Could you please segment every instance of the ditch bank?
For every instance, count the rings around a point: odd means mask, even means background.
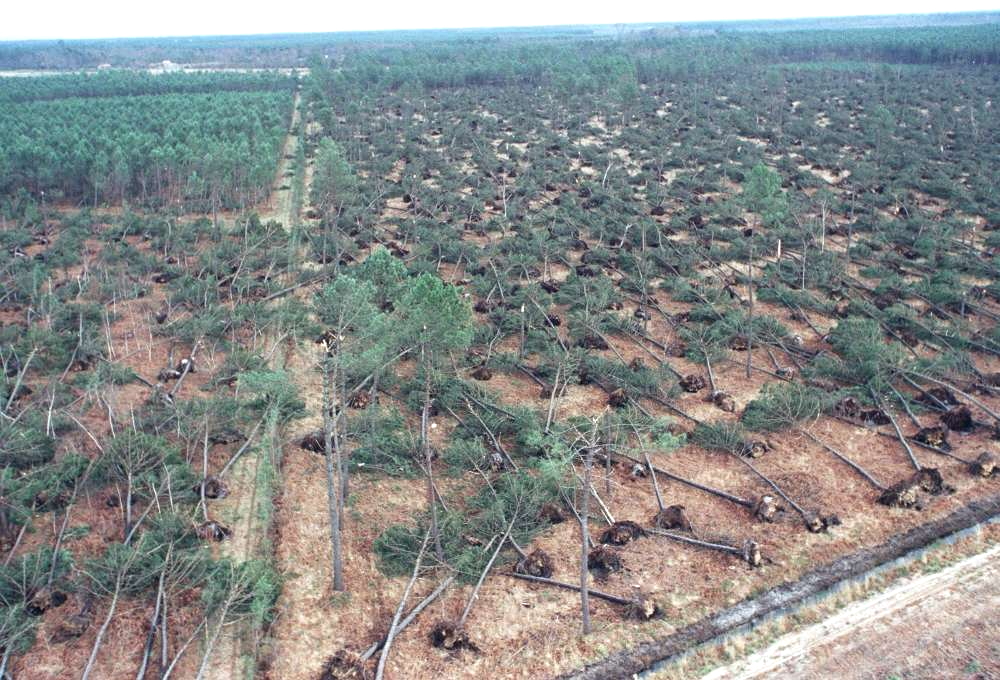
[[[558,677],[576,680],[603,680],[611,678],[628,678],[674,660],[700,645],[717,642],[744,627],[751,626],[767,617],[793,610],[847,581],[856,579],[910,553],[924,548],[932,543],[1000,516],[1000,493],[975,500],[945,516],[896,535],[879,545],[852,553],[807,573],[794,582],[782,584],[755,598],[747,599],[680,629],[658,640],[640,644],[634,649],[617,652],[599,661]]]

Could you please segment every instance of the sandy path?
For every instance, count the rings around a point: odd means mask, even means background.
[[[274,180],[272,184],[267,205],[261,207],[258,213],[261,220],[266,221],[272,219],[284,222],[287,229],[291,229],[294,225],[294,217],[291,213],[291,190],[281,188],[289,183],[290,178],[285,175],[293,168],[295,154],[301,137],[301,130],[296,130],[299,126],[301,117],[301,93],[296,90],[293,103],[293,111],[289,131],[282,148]],[[292,134],[293,130],[300,134]]]
[[[262,456],[270,455],[273,446],[279,446],[283,432],[270,430],[265,422],[253,446],[241,459],[234,464],[227,480],[230,492],[226,498],[216,502],[215,511],[223,522],[233,529],[232,538],[220,545],[220,553],[238,562],[256,557],[268,528],[261,525],[262,519],[259,492]],[[298,127],[300,116],[300,94],[296,91],[289,133],[285,140],[268,204],[259,213],[261,220],[274,219],[284,221],[287,228],[293,228],[296,216],[292,214],[291,191],[279,189],[287,182],[286,173],[292,167],[299,137],[291,132]],[[248,659],[253,650],[244,650],[238,627],[220,639],[212,655],[206,677],[210,680],[227,680],[246,677]],[[286,360],[282,349],[278,348],[273,353],[272,365],[280,369]]]
[[[705,677],[710,680],[764,678],[856,678],[860,679],[969,677],[1000,678],[1000,630],[996,626],[996,616],[1000,609],[1000,591],[996,586],[1000,573],[1000,545],[935,573],[919,575],[872,598],[851,604],[827,620],[782,637],[764,650],[734,664],[717,669]]]

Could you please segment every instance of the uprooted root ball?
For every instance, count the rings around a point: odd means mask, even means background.
[[[730,349],[737,351],[747,351],[749,347],[749,341],[747,337],[742,335],[737,335],[730,338],[729,345]]]
[[[783,510],[783,507],[779,504],[774,496],[768,495],[764,495],[755,500],[752,510],[755,517],[766,522],[774,522]]]
[[[646,535],[645,530],[639,525],[632,521],[625,520],[616,522],[601,533],[600,542],[604,544],[617,545],[624,545],[636,539]]]
[[[678,340],[679,341],[674,341],[668,344],[665,351],[668,357],[681,358],[687,354],[688,348],[687,344]]]
[[[845,397],[838,402],[834,407],[834,412],[839,415],[846,418],[859,421],[866,424],[878,425],[887,424],[891,422],[885,412],[877,408],[865,407],[856,399],[852,397]]]
[[[644,621],[648,621],[663,615],[663,609],[659,604],[651,595],[640,593],[636,599],[626,606],[624,615],[628,618]]]
[[[559,505],[549,502],[551,503],[544,503],[540,508],[538,514],[538,518],[543,521],[546,521],[552,524],[557,524],[565,521],[566,517],[565,513]]]
[[[201,540],[210,540],[220,542],[230,537],[232,533],[231,529],[215,521],[205,521],[195,529],[196,533]]]
[[[736,403],[734,398],[728,393],[721,391],[716,391],[711,396],[711,401],[716,407],[725,412],[733,413],[736,409]]]
[[[359,655],[345,649],[341,649],[327,659],[318,680],[370,680],[373,676],[366,664],[360,659]]]
[[[687,532],[693,532],[692,526],[685,512],[684,506],[680,505],[671,505],[656,513],[652,520],[652,524],[659,528],[667,530],[677,530]]]
[[[937,468],[924,467],[914,474],[914,478],[918,481],[920,488],[924,491],[933,495],[938,495],[953,491],[953,488],[946,485],[940,472]]]
[[[703,377],[695,374],[691,374],[683,377],[679,382],[680,387],[686,392],[691,393],[695,393],[705,388],[707,383]]]
[[[366,409],[372,403],[372,395],[366,391],[360,391],[351,396],[348,401],[348,406],[353,409],[358,410]]]
[[[953,392],[947,388],[941,387],[933,387],[924,391],[915,398],[916,401],[928,405],[933,406],[942,404],[950,406],[958,405],[959,403]]]
[[[951,451],[951,446],[948,440],[948,429],[946,425],[921,428],[913,438],[917,441],[944,451]]]
[[[322,431],[318,431],[316,432],[310,433],[302,437],[297,444],[299,448],[315,453],[324,453],[325,449],[324,440],[324,435]]]
[[[759,567],[762,563],[762,557],[759,545],[757,542],[751,539],[748,539],[744,541],[742,552],[742,558],[750,567]]]
[[[454,623],[443,621],[435,625],[431,632],[431,641],[434,647],[444,649],[450,651],[458,651],[463,650],[478,651],[476,645],[472,643],[467,633],[463,630],[457,627]]]
[[[894,484],[880,494],[878,498],[878,503],[887,507],[902,508],[915,508],[920,509],[919,484],[914,482],[913,477],[901,481]]]
[[[991,477],[997,473],[997,464],[996,459],[990,452],[982,452],[973,463],[970,464],[970,472],[974,475],[985,478]]]
[[[470,371],[470,376],[476,380],[481,381],[488,381],[492,379],[493,375],[492,371],[486,365],[481,365]]]
[[[29,615],[34,616],[39,616],[50,609],[56,608],[62,606],[67,600],[67,595],[63,592],[50,586],[44,586],[38,590],[29,598],[26,610]]]
[[[940,419],[944,426],[948,429],[961,432],[968,432],[972,430],[975,424],[971,411],[967,405],[958,405],[941,415]]]
[[[836,515],[829,515],[827,516],[815,514],[808,514],[804,519],[804,523],[808,531],[812,533],[824,533],[828,531],[831,526],[839,526],[841,522],[840,518]]]
[[[762,440],[744,441],[739,450],[739,455],[750,458],[759,458],[774,448],[769,442]]]
[[[617,408],[622,408],[628,405],[629,399],[628,395],[624,389],[618,388],[610,393],[608,397],[608,405]]]
[[[577,346],[585,349],[600,350],[605,350],[609,349],[608,344],[601,337],[594,335],[585,335],[579,339],[576,344]]]
[[[553,570],[553,562],[550,556],[544,551],[540,549],[536,549],[518,561],[515,567],[516,573],[545,578],[551,577]]]
[[[220,478],[213,476],[209,476],[202,483],[195,487],[194,491],[200,494],[203,488],[205,498],[210,499],[220,499],[228,496],[228,489],[226,485]]]
[[[602,579],[607,577],[610,573],[621,571],[623,567],[623,563],[620,554],[615,550],[602,545],[592,549],[588,555],[588,569],[594,571],[596,577]]]
[[[939,495],[949,490],[937,468],[923,468],[909,477],[894,484],[883,492],[879,497],[878,502],[889,507],[922,509],[922,503],[919,495],[921,491],[934,495]]]

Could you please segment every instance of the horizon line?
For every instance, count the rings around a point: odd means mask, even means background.
[[[221,38],[254,38],[310,36],[344,36],[360,34],[429,33],[448,31],[510,31],[540,29],[566,29],[596,27],[633,27],[714,26],[738,24],[761,24],[777,22],[836,21],[883,19],[902,17],[924,18],[987,15],[997,15],[997,22],[986,21],[982,24],[1000,23],[1000,8],[997,9],[944,12],[919,12],[836,15],[770,17],[747,19],[708,19],[665,21],[640,21],[603,23],[499,25],[495,26],[481,25],[409,28],[380,28],[325,31],[295,31],[236,33],[211,33],[162,35],[110,36],[71,38],[48,37],[44,38],[0,38],[0,45],[16,43],[86,42],[150,40],[183,40]]]

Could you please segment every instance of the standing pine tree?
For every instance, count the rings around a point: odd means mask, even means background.
[[[758,224],[764,226],[780,226],[788,215],[788,207],[787,198],[781,189],[781,179],[777,172],[761,164],[757,164],[751,171],[743,192],[743,197],[746,207],[757,215]],[[747,343],[747,355],[746,374],[749,379],[752,368],[753,328],[753,306],[754,301],[753,280],[753,245],[751,241],[747,265],[748,279],[748,309],[746,329]],[[803,263],[805,255],[803,245]]]
[[[375,329],[380,327],[381,316],[375,305],[375,288],[369,282],[362,282],[347,276],[340,276],[324,288],[315,303],[317,315],[327,328],[323,339],[325,351],[321,361],[323,380],[323,422],[328,504],[331,538],[333,585],[335,591],[344,591],[342,559],[342,531],[344,503],[348,492],[348,466],[345,452],[342,417],[347,405],[347,384],[349,371],[360,368],[365,359],[366,349],[376,344]]]
[[[401,344],[417,348],[424,385],[420,440],[427,478],[427,500],[431,523],[431,532],[436,554],[439,560],[444,560],[437,519],[437,511],[432,468],[432,454],[429,439],[429,426],[435,376],[446,363],[449,354],[465,350],[472,339],[471,312],[468,305],[461,297],[457,289],[431,273],[423,273],[414,280],[400,302],[398,311],[400,322],[397,327],[404,339]]]

